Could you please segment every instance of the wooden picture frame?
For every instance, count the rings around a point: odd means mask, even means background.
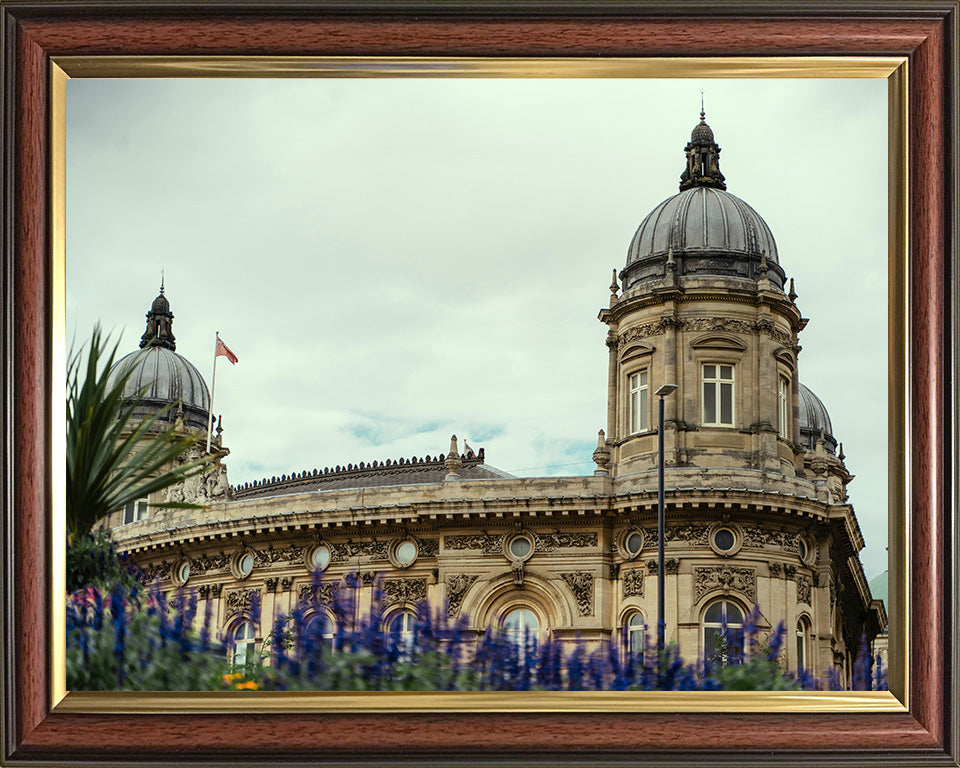
[[[957,3],[748,3],[719,7],[709,4],[397,4],[307,3],[284,6],[250,3],[226,6],[213,2],[73,3],[0,1],[3,42],[3,338],[3,550],[8,556],[2,573],[3,733],[0,761],[21,765],[78,762],[262,763],[485,764],[790,764],[958,765],[958,716],[956,443]],[[215,712],[105,714],[58,711],[51,706],[50,640],[55,623],[51,615],[50,515],[58,437],[51,428],[51,396],[58,371],[50,340],[57,319],[51,307],[51,219],[58,201],[51,199],[50,158],[61,140],[48,129],[56,57],[118,55],[185,56],[425,56],[476,57],[903,56],[908,61],[908,193],[900,203],[907,210],[909,283],[902,283],[908,330],[906,341],[908,557],[910,584],[907,712],[846,714],[807,712],[757,714],[568,712],[359,712]]]

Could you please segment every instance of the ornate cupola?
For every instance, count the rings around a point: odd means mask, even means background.
[[[699,120],[685,148],[687,163],[678,191],[644,216],[628,247],[626,263],[611,287],[610,305],[599,313],[608,328],[607,345],[609,350],[607,421],[601,454],[603,469],[620,482],[642,485],[650,481],[657,458],[657,392],[665,385],[677,386],[664,400],[665,463],[695,485],[725,477],[724,483],[745,482],[759,471],[775,476],[797,477],[805,472],[799,420],[798,335],[806,323],[795,303],[795,291],[783,292],[786,278],[771,229],[749,204],[726,190],[725,178],[719,169],[719,147],[701,109]]]
[[[164,294],[164,285],[162,280],[159,295],[155,298],[149,311],[146,315],[147,323],[146,328],[139,345],[141,349],[151,346],[158,346],[175,352],[176,346],[176,341],[172,331],[172,323],[174,316],[170,310],[169,302]]]
[[[681,176],[680,191],[694,187],[709,187],[722,190],[726,190],[725,178],[719,169],[719,157],[720,149],[714,139],[713,131],[705,121],[705,112],[701,109],[700,122],[692,131],[690,141],[685,148],[687,162],[686,167]]]

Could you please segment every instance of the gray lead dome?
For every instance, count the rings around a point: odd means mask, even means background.
[[[139,394],[140,400],[135,409],[136,414],[155,411],[171,403],[181,403],[185,422],[190,426],[206,429],[210,404],[209,391],[200,373],[192,363],[177,353],[160,346],[153,346],[128,354],[115,363],[110,374],[111,385],[123,374],[130,370],[130,375],[123,388],[123,399],[135,400]],[[168,420],[176,419],[177,405],[172,405],[168,413]]]
[[[832,424],[828,412],[821,400],[807,387],[801,383],[799,387],[799,416],[800,442],[807,450],[814,450],[819,439],[822,427],[824,434],[824,447],[829,454],[836,454],[837,442],[832,433]]]

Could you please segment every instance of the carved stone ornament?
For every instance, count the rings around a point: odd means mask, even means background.
[[[261,592],[259,588],[250,588],[248,589],[239,589],[228,591],[226,595],[226,617],[229,618],[239,613],[242,614],[248,612],[251,608],[253,596],[255,594],[262,598]]]
[[[412,537],[416,542],[418,549],[418,555],[421,557],[437,557],[439,550],[439,539],[421,539],[417,537]]]
[[[589,548],[598,546],[598,533],[576,533],[557,532],[553,533],[533,533],[535,544],[535,552],[551,552],[560,548]]]
[[[230,557],[222,550],[217,554],[202,553],[199,557],[193,558],[189,558],[190,562],[191,575],[197,575],[214,572],[223,572],[229,570],[230,566]]]
[[[140,572],[139,579],[142,584],[149,586],[159,579],[161,581],[169,580],[172,564],[166,559],[161,562],[147,565],[140,568]]]
[[[769,564],[770,573],[772,577],[780,578],[782,571],[782,563],[774,561]]]
[[[447,613],[449,617],[454,617],[458,615],[464,598],[466,593],[469,589],[478,579],[478,575],[468,574],[451,574],[446,577],[446,587]]]
[[[695,318],[671,318],[668,323],[671,327],[693,332],[721,332],[745,334],[762,333],[789,349],[795,349],[795,342],[791,335],[779,329],[768,321],[762,320],[752,323],[732,318],[703,317]],[[668,324],[667,318],[661,318],[659,321],[645,324],[628,329],[618,336],[618,344],[621,349],[627,344],[637,340],[662,334]]]
[[[423,578],[410,578],[408,579],[386,579],[383,584],[384,604],[388,606],[400,603],[416,603],[425,601],[427,594],[427,580]]]
[[[679,570],[679,560],[674,558],[666,558],[664,561],[664,570],[665,574],[676,574]],[[655,559],[651,559],[647,561],[647,567],[650,574],[657,574],[658,570],[658,561]]]
[[[267,592],[271,593],[275,593],[279,582],[279,578],[265,578],[265,585]]]
[[[622,576],[623,594],[623,598],[632,597],[644,597],[644,575],[642,569],[632,569],[623,572]]]
[[[577,602],[578,611],[580,616],[588,616],[593,615],[594,591],[594,574],[589,571],[563,572],[559,575],[571,590]]]
[[[289,592],[292,588],[294,579],[291,577],[283,577],[280,582],[280,587],[282,592]]]
[[[789,553],[799,553],[797,538],[795,534],[789,534],[783,531],[771,530],[760,527],[743,528],[743,540],[744,546],[755,548],[766,546],[777,547]]]
[[[756,602],[756,570],[752,568],[739,567],[727,565],[707,567],[693,567],[695,594],[695,601],[699,601],[705,594],[715,589],[722,589],[726,591],[736,591],[748,598],[750,602]]]
[[[804,575],[800,575],[796,577],[797,595],[798,602],[808,605],[812,605],[811,599],[812,593],[812,580],[808,577]]]
[[[784,565],[784,572],[787,578],[793,578],[796,573],[796,566],[790,564]]]
[[[316,602],[322,604],[328,605],[333,603],[335,595],[335,588],[334,584],[327,582],[322,582],[318,584],[309,583],[299,586],[297,604]]]
[[[188,478],[168,488],[165,493],[165,501],[173,503],[189,503],[205,505],[215,501],[227,499],[230,492],[226,467],[219,463],[209,467],[206,471]],[[199,459],[204,453],[204,448],[199,445],[190,448],[172,461],[176,465],[181,465],[188,461]]]
[[[302,561],[304,556],[305,547],[303,545],[293,544],[285,547],[276,549],[271,545],[265,550],[261,551],[253,549],[256,566],[260,567],[269,566],[278,563],[285,563]]]
[[[331,562],[343,562],[355,559],[359,557],[365,557],[375,560],[388,560],[389,545],[387,541],[360,541],[340,543],[331,546]]]
[[[444,537],[444,548],[452,550],[480,550],[485,554],[501,553],[504,539],[506,534],[492,535],[485,533]]]
[[[210,596],[210,585],[200,585],[197,589],[198,597],[205,600]]]
[[[223,588],[223,584],[212,584],[211,587],[211,596],[217,598],[221,596]]]
[[[696,525],[691,524],[680,526],[667,526],[665,530],[665,543],[677,542],[700,545],[707,545],[710,526]],[[656,546],[658,540],[656,526],[643,529],[645,541]]]

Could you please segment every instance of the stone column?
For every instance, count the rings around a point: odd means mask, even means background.
[[[607,425],[606,434],[607,440],[616,441],[619,437],[617,420],[618,383],[618,362],[617,358],[618,346],[618,339],[615,325],[611,325],[607,335],[606,343],[609,350]]]

